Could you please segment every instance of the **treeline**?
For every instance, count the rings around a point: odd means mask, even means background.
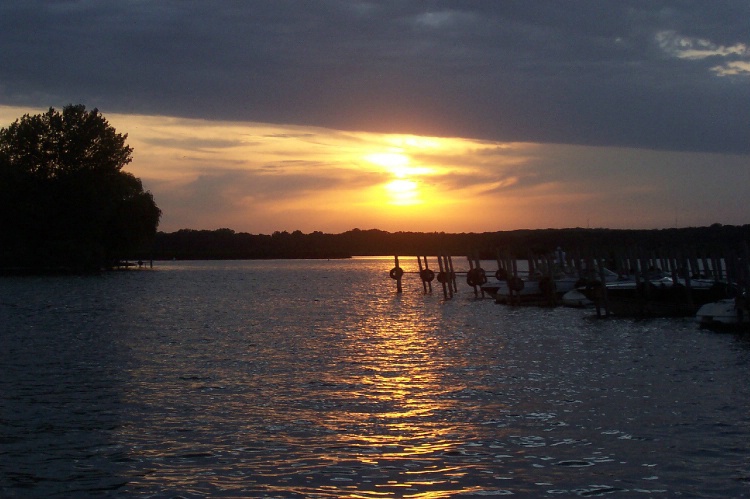
[[[132,160],[132,149],[125,142],[128,134],[119,134],[96,109],[87,111],[83,105],[68,105],[60,112],[52,108],[43,114],[23,116],[7,127],[0,128],[0,247],[0,273],[92,272],[116,267],[118,263],[145,245],[150,245],[156,232],[161,213],[150,192],[144,191],[141,180],[122,169]]]
[[[484,259],[494,259],[499,248],[518,258],[526,258],[529,252],[545,255],[558,247],[583,254],[595,248],[598,252],[636,248],[643,251],[662,251],[677,248],[690,248],[699,253],[714,253],[728,250],[741,251],[750,240],[750,225],[737,226],[714,224],[709,227],[681,228],[650,230],[588,229],[581,228],[524,230],[477,233],[399,232],[392,233],[376,229],[366,230],[355,229],[339,234],[288,232],[275,232],[270,235],[241,233],[225,228],[211,231],[185,229],[170,233],[158,232],[151,248],[146,249],[137,257],[161,259],[287,259],[344,258],[354,256],[397,255],[435,255],[442,253],[458,256],[476,254]]]

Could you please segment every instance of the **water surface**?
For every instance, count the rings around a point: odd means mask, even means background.
[[[415,274],[406,274],[400,296],[388,276],[393,260],[375,258],[327,261],[157,262],[155,270],[112,273],[93,277],[3,278],[0,286],[0,497],[416,497],[493,496],[750,497],[750,338],[699,330],[690,319],[594,320],[590,310],[513,308],[476,298],[464,282],[454,300],[444,300],[440,289],[426,296]],[[409,271],[417,262],[401,259]]]

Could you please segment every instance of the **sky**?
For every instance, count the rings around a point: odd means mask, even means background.
[[[525,0],[385,1],[189,0],[0,0],[0,127],[22,116],[78,103],[99,110],[134,149],[133,160],[125,169],[140,178],[163,212],[160,230],[231,228],[237,232],[266,233],[289,231],[340,233],[354,228],[426,232],[480,232],[543,228],[596,227],[641,229],[750,223],[750,4],[747,0],[677,1],[641,0]]]

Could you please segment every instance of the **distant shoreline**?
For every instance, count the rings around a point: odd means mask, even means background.
[[[155,237],[153,247],[137,256],[143,259],[166,260],[328,259],[348,258],[358,256],[408,255],[436,255],[440,253],[455,255],[476,254],[483,258],[494,259],[500,249],[523,259],[530,252],[536,254],[548,253],[559,247],[583,252],[595,248],[601,251],[631,248],[646,250],[662,250],[666,248],[687,248],[699,252],[730,248],[739,252],[750,243],[750,225],[737,226],[714,224],[706,227],[659,229],[604,229],[600,228],[534,229],[477,233],[414,232],[389,232],[376,229],[363,230],[355,229],[338,234],[287,232],[275,232],[271,235],[242,233],[236,233],[230,229],[206,230],[183,229],[172,233],[159,232]]]
[[[375,229],[366,230],[354,229],[340,234],[275,232],[271,235],[236,233],[230,229],[206,230],[183,229],[172,233],[158,232],[154,238],[153,243],[130,256],[128,262],[144,261],[147,268],[150,261],[311,259],[318,260],[344,259],[367,256],[434,256],[438,255],[467,256],[488,260],[496,259],[499,251],[519,259],[526,259],[531,255],[547,255],[559,247],[583,255],[595,253],[599,256],[623,252],[662,253],[669,251],[695,256],[720,255],[731,254],[750,259],[750,225],[737,226],[714,224],[708,227],[700,227],[665,229],[531,229],[478,233],[450,233],[388,232]],[[21,267],[9,261],[6,266],[0,263],[0,276],[67,275],[83,275],[96,274],[107,269],[41,266],[34,268]]]

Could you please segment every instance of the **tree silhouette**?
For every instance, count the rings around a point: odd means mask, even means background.
[[[128,134],[118,134],[96,108],[88,112],[83,105],[68,105],[60,113],[51,107],[45,114],[23,116],[7,127],[0,129],[0,233],[5,242],[0,247],[0,267],[30,270],[59,269],[85,271],[111,267],[154,238],[161,214],[150,193],[144,191],[140,180],[121,169],[132,161],[132,149],[125,142]]]

